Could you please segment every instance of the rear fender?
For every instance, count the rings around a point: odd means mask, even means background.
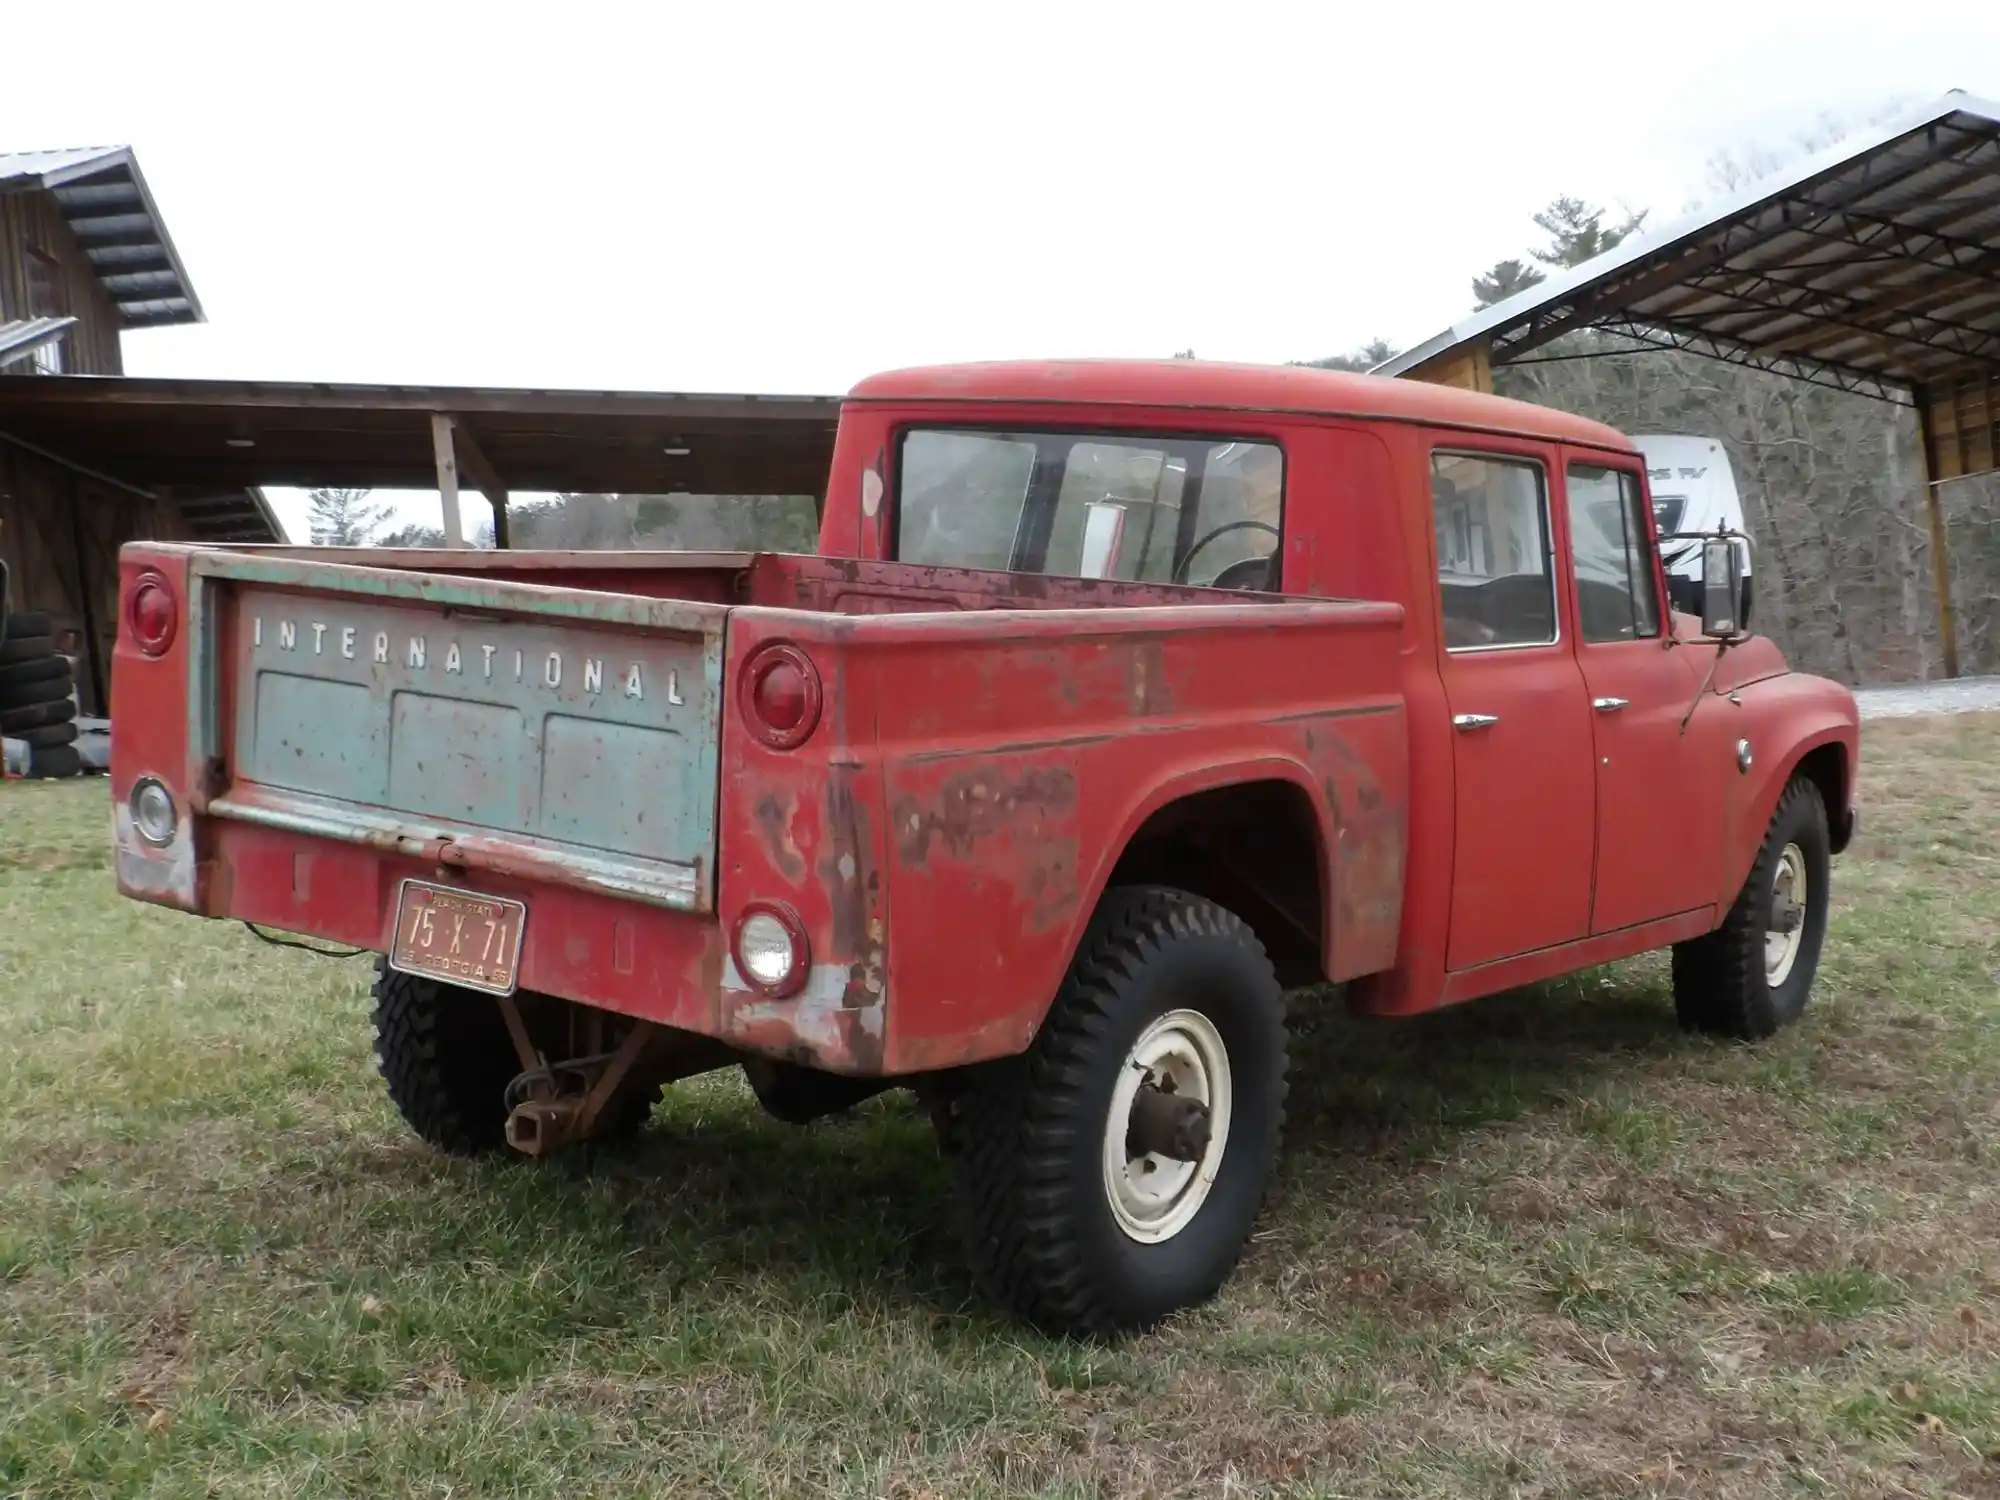
[[[1081,894],[1063,956],[1064,971],[1073,963],[1097,906],[1135,840],[1159,816],[1201,794],[1264,783],[1279,783],[1294,790],[1310,810],[1310,834],[1317,855],[1321,978],[1339,981],[1388,968],[1395,963],[1405,881],[1407,824],[1407,750],[1401,712],[1330,718],[1301,727],[1298,756],[1277,754],[1226,763],[1175,768],[1136,789]],[[1026,1034],[1037,1030],[1048,1006],[1043,1000]]]

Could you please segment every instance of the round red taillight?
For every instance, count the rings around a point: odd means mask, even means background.
[[[821,711],[821,684],[816,670],[806,653],[791,645],[773,644],[757,650],[743,668],[741,701],[751,734],[771,748],[788,749],[803,743],[815,729]]]
[[[128,599],[127,619],[134,641],[145,654],[159,657],[172,643],[177,629],[178,603],[167,580],[158,574],[149,573],[141,576]]]
[[[771,663],[758,674],[754,689],[755,708],[760,719],[769,727],[782,733],[793,731],[806,715],[807,689],[804,674],[790,661],[781,659]]]

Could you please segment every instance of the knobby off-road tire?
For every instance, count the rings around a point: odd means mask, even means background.
[[[30,750],[29,777],[37,779],[60,779],[80,775],[82,768],[81,758],[74,745],[64,745]]]
[[[17,634],[10,632],[4,640],[0,640],[0,665],[10,665],[45,659],[55,654],[54,640],[52,635],[44,633],[34,634]]]
[[[1286,1035],[1282,993],[1262,946],[1242,921],[1214,903],[1177,890],[1136,886],[1107,893],[1037,1039],[1025,1055],[969,1071],[938,1113],[944,1151],[952,1163],[967,1254],[984,1291],[1019,1315],[1049,1331],[1100,1334],[1139,1329],[1213,1296],[1232,1272],[1254,1222],[1279,1145],[1286,1087]],[[1125,1152],[1123,1126],[1109,1136],[1113,1105],[1137,1044],[1174,1026],[1223,1048],[1226,1133],[1220,1108],[1211,1116],[1220,1153],[1210,1162],[1213,1182],[1185,1222],[1157,1221],[1133,1233],[1106,1155]]]
[[[377,956],[372,989],[378,1065],[397,1110],[421,1139],[442,1151],[473,1157],[505,1147],[506,1087],[522,1070],[495,997],[389,969],[386,958]],[[643,1127],[660,1095],[656,1089],[628,1091],[601,1120],[593,1139],[601,1141],[628,1139]],[[530,1033],[554,1062],[563,1057],[543,1016],[529,1017]],[[524,1011],[533,1002],[523,995]]]
[[[75,686],[73,668],[69,659],[58,654],[0,666],[0,705],[11,707],[60,699],[68,696]]]
[[[35,749],[49,749],[74,743],[78,736],[78,728],[73,719],[10,732],[13,737],[21,739]]]
[[[1831,850],[1826,811],[1816,784],[1799,776],[1787,784],[1745,883],[1720,928],[1673,948],[1672,971],[1676,1010],[1681,1023],[1690,1029],[1743,1040],[1763,1039],[1797,1020],[1805,1008],[1823,945],[1829,907]],[[1778,942],[1783,907],[1796,904],[1799,918],[1795,946]]]
[[[16,738],[21,731],[38,727],[71,722],[76,716],[76,704],[65,698],[49,702],[37,703],[15,708],[0,709],[0,733]]]

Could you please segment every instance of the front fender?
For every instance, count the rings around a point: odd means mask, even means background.
[[[1836,849],[1844,848],[1854,823],[1854,788],[1859,746],[1859,710],[1850,691],[1826,679],[1791,672],[1737,689],[1744,717],[1736,727],[1738,737],[1749,742],[1753,765],[1739,780],[1730,808],[1718,910],[1726,911],[1742,889],[1785,788],[1803,767],[1819,783]],[[1837,753],[1837,770],[1827,765]]]

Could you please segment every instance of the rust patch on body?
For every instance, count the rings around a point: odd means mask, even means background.
[[[1385,794],[1376,766],[1351,735],[1369,731],[1377,741],[1384,738],[1371,722],[1367,731],[1335,729],[1317,742],[1314,756],[1324,772],[1321,784],[1335,832],[1329,872],[1332,883],[1331,977],[1342,980],[1384,968],[1394,961],[1400,931],[1405,879],[1406,809],[1400,797]],[[1393,747],[1379,746],[1390,753],[1402,754],[1399,734]]]
[[[1129,652],[1127,670],[1127,696],[1129,712],[1135,717],[1147,717],[1166,712],[1172,708],[1172,697],[1165,680],[1165,660],[1162,644],[1155,639],[1136,643]]]
[[[796,813],[796,800],[773,792],[759,798],[754,809],[755,821],[773,865],[788,880],[796,885],[806,877],[806,863],[794,837],[793,824]]]
[[[923,807],[910,795],[898,799],[894,813],[899,857],[905,866],[921,866],[929,861],[933,841],[939,841],[952,856],[966,858],[977,843],[1005,834],[1016,838],[1041,839],[1053,822],[1067,826],[1077,807],[1076,777],[1066,767],[1032,768],[1012,778],[997,770],[963,774],[945,781],[935,807]]]
[[[929,867],[935,854],[979,865],[982,880],[1013,892],[1029,932],[1041,932],[1065,920],[1078,904],[1077,788],[1074,773],[1064,766],[1032,767],[1011,775],[989,765],[986,769],[962,773],[943,782],[933,803],[908,794],[897,799],[892,813],[900,865],[913,870]]]
[[[881,1073],[884,1058],[885,1006],[879,995],[866,1005],[850,1005],[838,966],[819,966],[801,994],[783,999],[765,999],[745,990],[724,987],[722,998],[724,1014],[723,1034],[731,1044],[770,1058],[841,1074],[867,1076]]]

